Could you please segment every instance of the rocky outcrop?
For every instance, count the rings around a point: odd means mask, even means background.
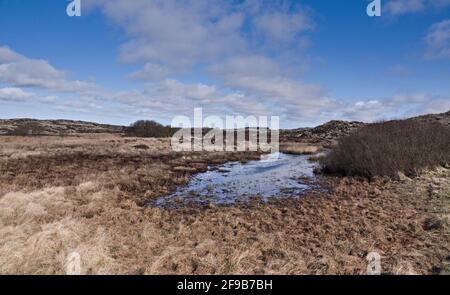
[[[435,122],[440,123],[448,127],[450,127],[450,111],[447,111],[449,112],[438,114],[432,114],[416,117],[411,119],[413,120],[427,122]]]
[[[8,120],[0,120],[0,135],[67,135],[93,133],[123,133],[126,127],[120,126],[110,125],[87,122],[66,120],[46,120],[24,119],[12,119]]]
[[[319,143],[329,143],[350,134],[356,130],[368,124],[359,122],[336,121],[331,121],[329,122],[314,128],[303,128],[288,130],[281,130],[280,139],[283,142],[296,142]],[[436,122],[444,125],[450,128],[450,111],[442,114],[432,114],[411,118],[409,120],[428,122]]]
[[[367,124],[360,122],[332,121],[327,123],[314,128],[303,128],[291,130],[283,130],[280,137],[281,141],[286,142],[303,142],[318,143],[326,141],[332,141],[347,135]]]

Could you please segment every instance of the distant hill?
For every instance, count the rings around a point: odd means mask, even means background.
[[[329,122],[314,128],[303,128],[288,130],[282,130],[280,135],[280,139],[282,142],[286,142],[290,141],[295,142],[302,142],[304,141],[312,143],[317,143],[325,141],[331,141],[341,137],[349,135],[352,132],[367,124],[360,122],[334,121]]]
[[[17,119],[1,120],[0,118],[0,135],[67,135],[93,133],[120,133],[124,132],[125,128],[124,126],[119,126],[80,121],[64,120],[46,120],[24,119]]]
[[[65,135],[97,133],[124,133],[128,127],[115,125],[101,124],[81,121],[63,120],[46,120],[24,119],[12,119],[4,120],[0,119],[0,135]],[[360,122],[331,121],[314,128],[301,128],[297,129],[281,130],[280,135],[280,141],[285,142],[290,141],[299,142],[322,143],[326,141],[330,142],[347,135],[356,130],[368,124]],[[411,118],[408,120],[415,120],[427,122],[438,122],[446,126],[450,127],[450,111],[442,114],[432,114]]]
[[[294,142],[302,142],[317,143],[330,142],[344,136],[348,135],[354,131],[368,124],[367,123],[359,122],[335,121],[331,121],[329,122],[314,128],[303,128],[287,130],[281,130],[280,139],[283,142],[293,141]],[[413,120],[425,122],[437,122],[449,127],[450,127],[450,111],[442,114],[430,114],[411,118],[407,120]]]
[[[437,122],[442,124],[448,127],[450,127],[450,111],[447,111],[449,112],[438,114],[430,114],[422,116],[412,118],[410,119],[420,121],[427,122]]]

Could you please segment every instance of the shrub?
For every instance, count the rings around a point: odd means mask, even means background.
[[[168,137],[172,136],[174,132],[170,126],[164,126],[154,121],[149,121],[141,120],[134,123],[129,127],[127,128],[125,132],[127,136],[144,137],[150,137],[157,138]]]
[[[420,122],[407,120],[405,121],[393,121],[368,125],[362,128],[351,135],[340,140],[338,146],[329,153],[321,162],[323,173],[336,174],[346,176],[361,176],[369,178],[381,176],[397,177],[399,171],[408,176],[415,176],[421,169],[450,164],[450,129],[438,123]]]

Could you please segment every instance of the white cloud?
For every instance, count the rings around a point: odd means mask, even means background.
[[[173,79],[168,79],[160,82],[147,85],[143,91],[128,91],[119,93],[113,98],[128,106],[133,112],[137,111],[158,112],[159,115],[169,118],[175,114],[191,114],[194,108],[199,107],[203,107],[206,113],[220,115],[225,115],[233,113],[248,114],[258,114],[269,113],[269,109],[265,107],[258,101],[241,93],[235,92],[229,92],[219,89],[214,86],[201,83],[185,84]]]
[[[231,10],[229,1],[199,1],[157,0],[153,1],[143,0],[130,1],[124,0],[108,1],[92,0],[87,2],[88,6],[100,7],[104,13],[116,23],[123,28],[130,38],[120,49],[120,60],[129,63],[143,62],[148,63],[163,63],[178,68],[182,66],[189,67],[194,65],[198,62],[203,62],[242,50],[245,46],[245,41],[238,33],[243,21],[243,16]]]
[[[426,57],[432,59],[446,58],[450,58],[450,18],[449,20],[445,20],[438,23],[433,24],[429,30],[428,35],[424,38],[427,44],[427,48]]]
[[[358,102],[344,106],[341,110],[340,117],[345,119],[372,122],[380,120],[398,119],[407,118],[424,114],[433,113],[441,113],[450,110],[450,98],[436,95],[418,94],[412,94],[410,95],[396,95],[389,97],[375,100],[363,101]]]
[[[209,68],[209,72],[217,76],[222,77],[226,86],[237,91],[254,100],[259,102],[272,111],[274,115],[278,115],[301,122],[316,122],[321,121],[325,118],[329,111],[337,106],[338,102],[328,97],[327,93],[318,85],[304,83],[298,79],[293,79],[289,69],[287,69],[272,59],[258,55],[247,55],[230,59],[220,64],[215,65]]]
[[[143,68],[142,70],[135,72],[130,75],[130,78],[134,80],[160,80],[165,78],[169,76],[173,71],[164,65],[152,63],[146,63]]]
[[[4,46],[5,47],[0,46],[0,64],[14,62],[19,61],[25,59],[23,56],[13,51],[8,47]]]
[[[133,103],[142,108],[154,109],[158,108],[168,112],[209,104],[208,107],[217,111],[265,113],[272,111],[279,114],[288,109],[302,110],[297,117],[304,116],[315,117],[320,107],[336,104],[326,97],[319,86],[306,84],[290,77],[292,68],[300,68],[298,53],[294,54],[279,48],[287,45],[302,46],[306,41],[304,33],[312,30],[314,26],[310,9],[297,4],[291,5],[286,1],[264,2],[248,0],[234,6],[231,1],[218,1],[138,0],[133,2],[122,0],[109,1],[99,0],[91,0],[87,2],[89,9],[98,8],[115,23],[124,29],[129,39],[120,49],[119,61],[144,64],[142,69],[130,75],[131,79],[154,81],[142,91],[127,91],[118,96],[129,105]],[[214,74],[216,85],[206,85],[201,83],[183,84],[172,78],[177,74],[194,70]],[[277,48],[278,57],[273,55],[273,51],[267,48]],[[241,30],[245,23],[246,30]],[[273,108],[278,104],[282,106]]]
[[[254,24],[256,32],[266,37],[267,41],[271,43],[271,46],[278,46],[281,44],[286,45],[292,45],[293,42],[298,42],[300,38],[300,34],[312,30],[314,27],[314,23],[306,8],[300,7],[295,7],[294,12],[290,12],[288,8],[282,6],[280,9],[266,10],[254,16]]]
[[[301,47],[308,43],[305,36],[299,34],[312,30],[314,24],[308,8],[299,5],[289,6],[287,1],[264,2],[246,0],[240,4],[225,0],[212,1],[194,0],[183,1],[177,0],[136,0],[131,2],[126,0],[90,0],[85,2],[88,9],[99,8],[104,14],[125,31],[129,38],[120,48],[119,60],[126,63],[142,63],[144,68],[140,71],[133,74],[132,78],[149,80],[154,79],[169,78],[170,74],[174,74],[202,65],[214,64],[219,60],[263,50],[260,46],[275,47],[296,44]],[[245,24],[246,30],[241,30]]]
[[[21,102],[29,101],[31,99],[36,96],[32,93],[26,92],[19,88],[16,88],[9,87],[5,88],[0,88],[0,101],[4,101]]]
[[[76,88],[67,93],[68,97],[60,99],[61,87],[52,85],[50,78],[70,85],[74,81],[66,80],[62,74],[46,62],[37,61],[22,57],[20,61],[2,65],[14,65],[14,75],[0,77],[14,83],[52,93],[32,93],[15,86],[0,88],[0,101],[19,102],[38,102],[48,104],[59,111],[70,112],[105,114],[112,116],[142,117],[163,119],[169,122],[174,115],[190,115],[195,107],[203,107],[205,115],[276,115],[281,116],[283,127],[295,127],[307,125],[316,125],[332,119],[341,119],[367,121],[417,115],[429,112],[440,112],[450,108],[450,98],[422,94],[412,95],[400,95],[382,99],[369,99],[353,103],[346,103],[330,97],[319,85],[307,84],[291,78],[277,62],[264,56],[255,55],[232,58],[208,69],[210,73],[222,77],[225,87],[202,83],[183,83],[175,79],[165,79],[147,84],[140,90],[129,90],[116,93],[109,91],[96,92],[94,96],[85,93]],[[22,65],[23,61],[37,66],[33,69]],[[42,80],[31,79],[40,75]],[[9,67],[6,72],[11,73]]]
[[[97,91],[97,86],[88,82],[68,79],[63,71],[56,69],[45,60],[31,59],[25,57],[13,51],[7,47],[0,47],[0,61],[3,61],[0,65],[0,82],[16,87],[33,87],[63,92],[85,93]]]

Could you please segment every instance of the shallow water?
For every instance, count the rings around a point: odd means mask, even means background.
[[[231,162],[215,167],[210,168],[207,172],[195,175],[187,185],[179,188],[176,192],[170,195],[159,198],[154,205],[163,206],[173,202],[178,203],[188,202],[222,204],[232,204],[238,201],[244,201],[252,197],[258,196],[265,200],[271,197],[294,197],[299,196],[312,187],[311,181],[314,177],[313,169],[315,164],[308,162],[308,156],[289,155],[287,154],[278,153],[267,155],[258,161],[252,161],[244,164],[237,162]]]

